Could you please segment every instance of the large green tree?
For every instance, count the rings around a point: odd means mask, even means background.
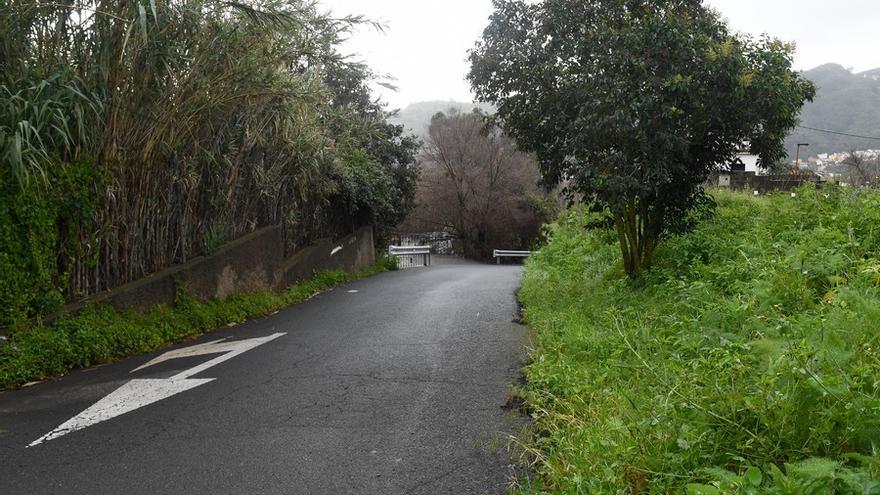
[[[325,81],[332,94],[332,105],[327,119],[341,149],[341,159],[334,176],[339,187],[330,200],[328,211],[330,224],[350,230],[365,225],[374,225],[378,240],[382,243],[414,207],[417,176],[416,158],[420,145],[418,138],[406,133],[403,126],[390,123],[388,119],[391,115],[387,110],[385,104],[373,96],[369,83],[379,78],[367,65],[338,59],[326,65]]]
[[[735,161],[738,152],[748,150],[758,155],[763,166],[784,158],[783,139],[796,124],[799,110],[816,93],[812,84],[791,69],[793,46],[768,37],[756,39],[731,34],[723,21],[699,0],[547,0],[538,3],[519,0],[495,0],[490,23],[470,56],[472,66],[469,78],[479,99],[495,104],[502,127],[526,150],[537,153],[545,184],[562,184],[569,195],[591,201],[609,213],[619,237],[625,271],[633,277],[651,265],[654,250],[665,235],[687,228],[693,210],[709,201],[702,188],[710,173]]]

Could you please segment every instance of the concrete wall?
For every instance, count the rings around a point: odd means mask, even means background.
[[[365,227],[348,236],[336,241],[324,239],[296,253],[290,257],[281,265],[279,273],[279,283],[281,288],[291,285],[297,281],[308,278],[321,271],[341,269],[347,271],[356,271],[372,265],[375,259],[375,251],[372,227]]]
[[[182,288],[197,299],[225,298],[234,293],[281,289],[321,271],[338,269],[352,271],[368,268],[374,261],[375,256],[372,227],[365,227],[338,241],[322,240],[285,259],[281,232],[279,227],[266,227],[225,245],[213,254],[196,258],[187,263],[175,266],[70,305],[66,308],[73,313],[87,304],[106,303],[119,309],[130,308],[145,309],[156,304],[173,304],[178,286]]]

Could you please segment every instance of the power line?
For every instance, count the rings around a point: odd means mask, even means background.
[[[821,132],[843,136],[859,138],[872,140],[876,140],[880,141],[880,137],[866,136],[847,133],[835,131],[824,129],[810,127],[808,126],[798,125],[797,127],[813,131]]]

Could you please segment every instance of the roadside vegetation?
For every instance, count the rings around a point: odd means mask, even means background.
[[[361,17],[335,17],[308,0],[279,0],[232,2],[212,0],[155,0],[140,2],[6,0],[0,4],[0,327],[13,326],[35,316],[51,314],[66,302],[106,290],[210,252],[225,243],[268,225],[282,225],[288,254],[322,237],[340,237],[364,225],[374,225],[379,236],[402,220],[412,206],[415,192],[415,157],[418,141],[387,121],[389,115],[368,89],[377,78],[370,68],[340,53],[339,45],[353,27],[371,23]]]
[[[696,219],[692,233],[672,237],[658,247],[654,267],[631,279],[622,268],[617,235],[612,228],[598,226],[600,215],[582,207],[567,212],[547,228],[548,243],[528,262],[520,295],[528,322],[536,331],[538,340],[521,394],[534,421],[534,435],[523,441],[537,476],[517,489],[523,493],[644,494],[880,494],[880,195],[877,191],[807,186],[791,197],[788,193],[762,197],[719,191],[712,194],[718,205],[714,217]]]
[[[131,356],[153,351],[179,341],[189,339],[225,326],[242,323],[250,319],[263,317],[310,298],[335,286],[396,268],[396,259],[379,257],[373,266],[360,272],[326,271],[279,292],[267,291],[234,295],[224,300],[199,301],[181,292],[173,306],[160,305],[145,311],[128,310],[120,312],[107,305],[90,306],[75,315],[63,315],[50,325],[45,326],[36,324],[28,328],[21,328],[0,344],[0,390],[18,387],[25,384],[61,375],[73,369],[113,362]]]

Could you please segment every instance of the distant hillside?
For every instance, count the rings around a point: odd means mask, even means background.
[[[414,133],[423,139],[427,137],[429,125],[432,117],[439,112],[447,112],[452,109],[462,112],[471,112],[475,107],[487,112],[492,112],[492,107],[488,105],[479,103],[469,103],[450,100],[446,101],[430,101],[413,103],[398,112],[396,116],[389,119],[389,121],[395,124],[402,125],[408,130]]]
[[[880,136],[880,68],[855,74],[837,64],[826,64],[805,72],[805,76],[817,85],[818,91],[814,102],[806,104],[801,115],[802,125],[812,127],[868,136]],[[880,149],[880,141],[855,138],[806,130],[798,128],[786,141],[786,146],[793,156],[797,143],[809,143],[808,155],[851,150]]]
[[[801,115],[801,123],[805,126],[854,134],[880,137],[880,68],[854,74],[839,64],[826,64],[805,72],[805,76],[817,85],[818,91],[814,102],[806,104]],[[880,141],[854,138],[797,128],[786,141],[786,147],[793,158],[797,143],[809,143],[810,147],[804,152],[809,155],[847,151],[851,150],[880,149]],[[470,112],[476,107],[489,112],[493,110],[491,106],[450,100],[446,101],[439,100],[414,103],[399,111],[396,117],[389,119],[393,123],[404,125],[407,129],[424,139],[432,116],[439,112],[446,112],[453,109],[463,112]]]

